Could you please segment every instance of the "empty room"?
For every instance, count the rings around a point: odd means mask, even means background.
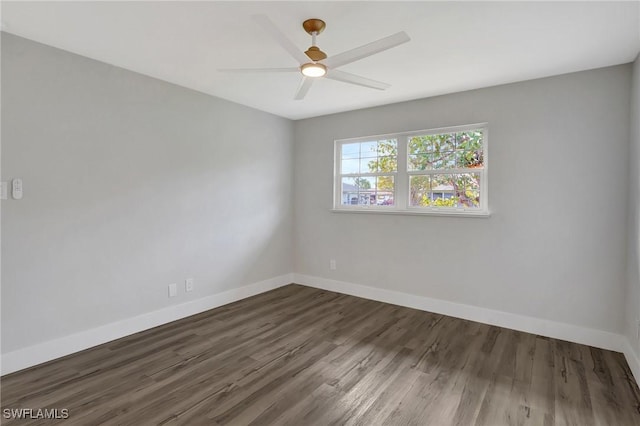
[[[640,1],[572,2],[194,1],[2,1],[0,5],[0,227],[1,330],[0,423],[8,425],[330,425],[639,426],[640,412]]]

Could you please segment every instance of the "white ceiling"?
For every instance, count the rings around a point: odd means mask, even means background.
[[[640,8],[637,2],[402,2],[14,2],[3,1],[1,13],[5,31],[111,64],[292,119],[297,119],[553,75],[631,62],[640,51]],[[382,53],[345,66],[339,69],[392,84],[390,89],[379,91],[325,79],[318,80],[303,101],[292,100],[300,78],[299,74],[231,74],[218,72],[217,68],[246,67],[290,67],[299,65],[281,47],[254,25],[250,15],[266,13],[302,51],[310,45],[310,38],[301,28],[302,21],[313,16],[325,20],[328,28],[318,37],[318,45],[330,56],[402,30],[408,33],[412,41]]]

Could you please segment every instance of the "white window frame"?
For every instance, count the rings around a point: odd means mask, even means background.
[[[419,215],[457,216],[474,217],[487,217],[490,213],[488,207],[488,167],[489,157],[488,142],[489,138],[488,123],[478,123],[466,125],[445,127],[362,137],[334,140],[334,179],[333,212],[340,212],[405,214]],[[394,176],[394,206],[370,205],[342,205],[342,177],[354,177],[354,174],[341,175],[341,159],[342,145],[346,144],[386,139],[397,139],[397,170],[393,173],[386,172],[374,173],[359,173],[357,177]],[[483,130],[483,169],[468,168],[436,169],[413,171],[407,171],[408,151],[407,153],[409,139],[414,136],[420,136],[462,132],[472,130]],[[458,173],[475,173],[480,174],[480,206],[476,208],[460,207],[414,207],[410,205],[409,180],[411,175],[450,174]]]

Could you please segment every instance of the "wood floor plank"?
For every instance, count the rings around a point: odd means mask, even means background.
[[[581,426],[590,426],[595,425],[595,419],[592,408],[591,390],[586,379],[585,360],[579,346],[563,341],[556,340],[555,345],[555,372],[556,394],[556,420],[562,424]]]
[[[546,338],[536,336],[531,377],[531,383],[528,392],[528,399],[530,410],[528,421],[524,423],[534,426],[540,425],[547,426],[555,424],[555,376],[549,372],[554,370],[553,342]]]
[[[251,425],[462,425],[511,426],[593,425],[640,426],[640,391],[622,354],[450,317],[296,285],[290,285],[90,349],[1,378],[1,408],[69,409],[69,420],[2,419],[2,424],[15,425]]]

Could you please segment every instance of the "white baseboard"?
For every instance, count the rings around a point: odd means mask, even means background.
[[[586,328],[574,325],[474,306],[436,299],[346,282],[299,274],[294,274],[294,282],[303,285],[397,305],[455,317],[530,333],[620,352],[624,352],[626,339],[616,333]]]
[[[624,343],[623,352],[631,370],[637,383],[640,384],[640,359],[639,355],[634,350],[629,340],[624,338]]]
[[[1,358],[1,369],[2,375],[10,373],[30,367],[123,337],[202,312],[283,286],[293,282],[293,274],[287,274],[188,302],[147,313],[120,321],[52,340],[4,354]]]

